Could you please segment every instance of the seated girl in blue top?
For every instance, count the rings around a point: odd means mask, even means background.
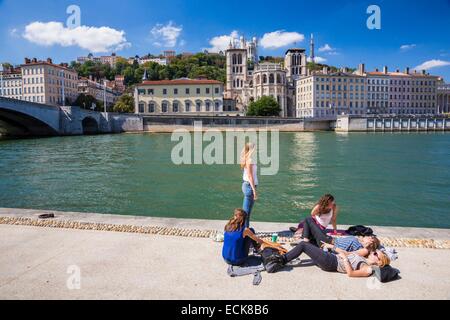
[[[236,209],[233,216],[225,227],[224,240],[222,255],[226,263],[235,266],[239,266],[243,265],[248,257],[251,244],[256,251],[264,250],[266,248],[271,248],[276,250],[281,254],[287,253],[287,250],[283,248],[281,244],[267,241],[257,237],[253,229],[245,227],[247,216],[246,212],[242,209]]]
[[[251,239],[250,237],[246,237],[244,234],[246,230],[245,225],[246,218],[246,214],[244,210],[240,209],[236,209],[233,216],[225,227],[224,242],[223,248],[222,255],[224,259],[228,264],[237,266],[243,264],[248,257],[250,246],[253,242],[254,248],[258,248],[258,244]]]

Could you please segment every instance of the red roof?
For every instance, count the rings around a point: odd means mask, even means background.
[[[383,72],[376,71],[374,72],[367,72],[368,75],[379,76],[388,76],[407,77],[437,77],[428,74],[424,74],[416,72],[410,72],[409,74],[402,72],[389,72],[386,74]]]
[[[140,84],[145,85],[220,85],[223,83],[222,82],[214,80],[203,80],[195,79],[197,80],[191,79],[180,79],[176,80],[171,80],[151,81],[144,81]]]
[[[67,67],[52,63],[50,63],[46,61],[39,61],[35,62],[31,62],[23,64],[21,64],[21,67],[33,66],[40,65],[46,65],[62,69],[72,72],[76,73],[76,70],[75,70],[71,68]]]

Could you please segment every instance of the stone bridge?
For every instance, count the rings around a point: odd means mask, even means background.
[[[13,136],[47,136],[70,135],[95,134],[102,133],[118,133],[128,131],[143,131],[143,123],[142,118],[137,115],[124,115],[109,113],[101,113],[70,106],[66,107],[60,107],[28,102],[25,101],[0,97],[0,135]]]

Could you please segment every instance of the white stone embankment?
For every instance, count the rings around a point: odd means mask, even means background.
[[[272,275],[264,273],[261,285],[257,287],[252,286],[252,277],[231,278],[226,275],[226,267],[221,257],[221,244],[213,242],[207,238],[134,232],[118,232],[52,227],[22,225],[0,223],[0,299],[450,299],[450,249],[398,248],[400,259],[392,264],[401,271],[402,279],[388,284],[380,284],[372,279],[349,279],[344,275],[324,272],[306,262],[301,266]],[[208,221],[54,212],[59,222],[71,220],[72,224],[134,226],[136,231],[142,227],[153,227],[204,232],[223,229],[223,221]],[[443,242],[450,240],[450,230],[401,228],[376,228],[376,232],[382,237],[399,237],[413,239],[431,239]],[[0,209],[0,221],[11,221],[16,218],[20,221],[36,221],[39,214],[49,212],[37,210]],[[282,231],[290,225],[255,223],[255,227],[262,231]],[[79,289],[73,280],[79,270]]]

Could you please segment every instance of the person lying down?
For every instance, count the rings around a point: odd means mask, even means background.
[[[357,251],[351,253],[338,249],[339,253],[334,253],[326,252],[322,249],[308,242],[302,242],[289,252],[282,255],[276,254],[269,258],[274,262],[281,265],[285,265],[301,256],[303,253],[310,257],[313,263],[326,272],[337,272],[346,274],[350,277],[369,277],[373,275],[375,271],[373,267],[377,267],[381,268],[390,265],[390,261],[386,254],[379,250],[369,251],[367,257],[360,256]]]

